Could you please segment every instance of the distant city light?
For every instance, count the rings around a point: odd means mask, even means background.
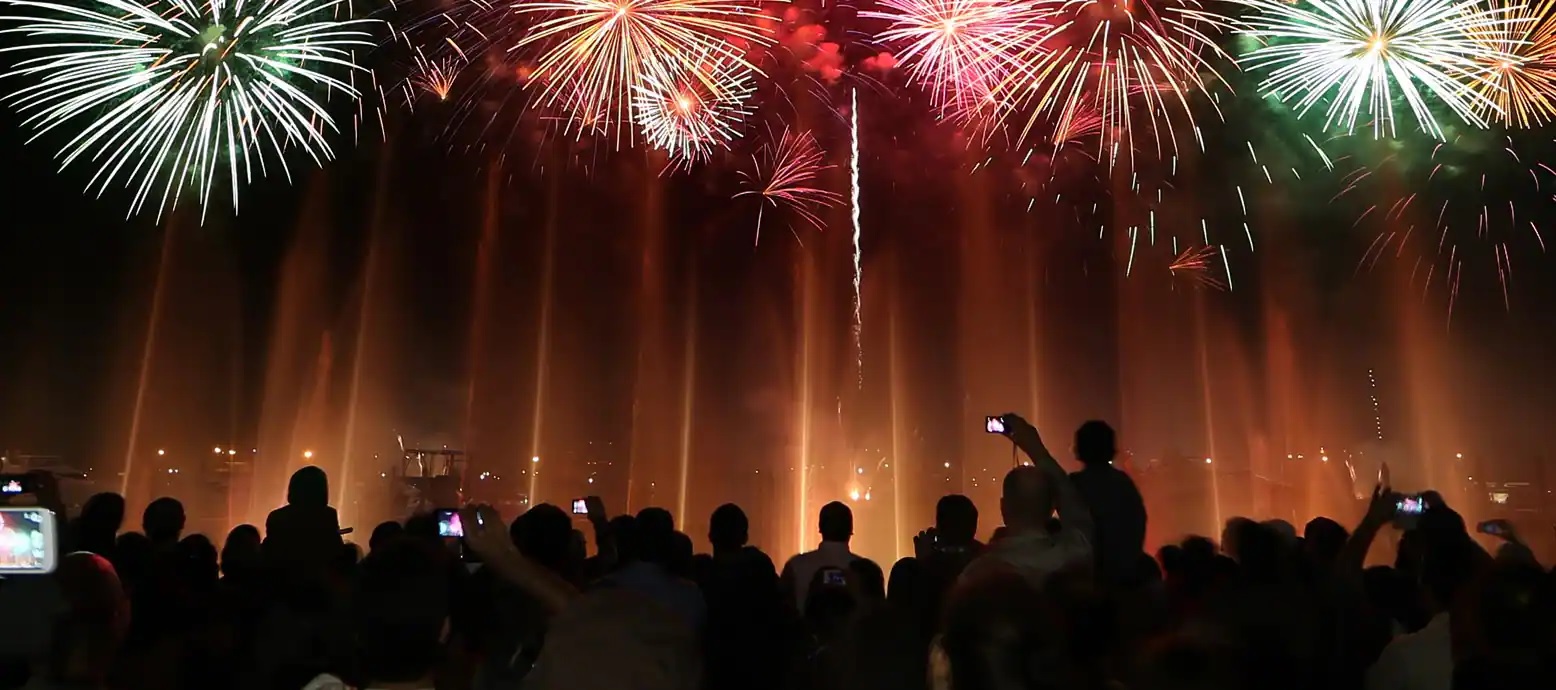
[[[165,455],[165,451],[161,449],[156,450],[157,454],[157,455],[161,456]]]
[[[1461,453],[1456,453],[1456,458],[1461,459],[1463,458],[1463,454]]]
[[[306,459],[311,459],[314,455],[311,450],[305,450],[303,453],[303,457]]]
[[[871,499],[871,493],[867,491],[864,495],[864,500],[866,501],[870,501]]]
[[[945,462],[944,465],[944,467],[948,469],[951,467],[951,463],[949,462]]]
[[[539,456],[533,456],[531,460],[532,463],[538,463],[541,461],[540,460]]]
[[[224,450],[219,446],[214,448],[213,452],[217,454],[221,454]]]
[[[856,489],[850,491],[849,496],[850,500],[857,501],[860,499],[860,492]]]
[[[1328,462],[1329,459],[1327,455],[1322,455],[1320,458],[1321,462]]]
[[[1210,464],[1214,461],[1211,460],[1213,459],[1208,457],[1204,459],[1206,464]]]
[[[856,469],[856,473],[860,475],[864,474],[865,470],[861,467]]]
[[[229,449],[228,451],[228,455],[231,456],[235,456],[238,452],[234,449]]]

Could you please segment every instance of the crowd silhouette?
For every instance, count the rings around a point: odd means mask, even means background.
[[[1427,492],[1425,512],[1407,519],[1396,512],[1401,496],[1381,484],[1350,531],[1336,519],[1315,518],[1298,533],[1290,523],[1234,518],[1216,540],[1197,535],[1145,554],[1146,509],[1130,476],[1114,468],[1115,432],[1104,422],[1087,422],[1075,433],[1074,450],[1083,469],[1067,476],[1030,423],[1005,414],[1006,435],[1029,458],[1003,478],[999,528],[987,545],[977,540],[980,514],[966,496],[948,495],[936,504],[935,524],[914,536],[914,555],[883,568],[849,550],[855,519],[847,504],[830,503],[819,510],[819,545],[782,564],[748,543],[749,519],[736,504],[719,505],[709,520],[710,553],[699,555],[664,508],[611,517],[599,498],[586,499],[595,555],[567,512],[537,504],[507,525],[490,506],[470,505],[459,512],[466,536],[450,545],[430,514],[373,528],[366,554],[343,538],[323,470],[309,466],[293,475],[285,505],[270,514],[263,529],[241,524],[217,548],[206,536],[186,533],[182,504],[162,497],[146,507],[139,531],[124,531],[125,500],[114,494],[95,495],[63,529],[65,555],[54,574],[1,580],[0,684],[33,689],[524,690],[1003,690],[1224,689],[1491,690],[1556,687],[1556,580],[1507,527],[1497,553],[1483,551],[1443,497]],[[1393,565],[1364,566],[1375,539],[1390,529],[1400,531]]]

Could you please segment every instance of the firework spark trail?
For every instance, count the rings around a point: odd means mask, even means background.
[[[535,15],[538,21],[509,51],[539,50],[530,84],[538,84],[540,101],[546,105],[561,105],[574,113],[576,119],[599,120],[616,133],[618,141],[632,114],[633,87],[650,79],[673,84],[681,75],[699,70],[698,60],[709,53],[738,62],[758,74],[762,72],[744,56],[741,45],[769,45],[771,31],[761,20],[760,5],[730,0],[537,0],[511,6],[517,15]],[[580,127],[575,122],[568,127],[576,131]]]
[[[856,358],[856,382],[858,387],[862,389],[863,380],[862,357],[862,268],[859,154],[859,140],[857,90],[851,91],[850,123],[851,129],[850,183],[853,257],[853,341]]]
[[[1023,40],[1016,57],[1022,68],[1001,86],[1002,97],[1031,111],[1021,135],[1024,140],[1040,130],[1039,124],[1054,121],[1062,123],[1092,112],[1102,118],[1097,159],[1111,168],[1122,154],[1132,163],[1138,147],[1136,128],[1148,127],[1156,155],[1178,154],[1177,119],[1195,132],[1196,146],[1202,147],[1188,100],[1224,82],[1212,59],[1227,56],[1216,43],[1216,30],[1225,20],[1203,9],[1198,0],[1033,0],[1051,27]]]
[[[1288,4],[1280,0],[1232,0],[1253,12],[1239,22],[1239,30],[1263,44],[1241,59],[1246,69],[1268,73],[1259,86],[1261,92],[1293,104],[1299,117],[1325,100],[1324,129],[1338,124],[1351,133],[1363,112],[1372,117],[1373,135],[1378,138],[1397,136],[1393,96],[1402,96],[1422,132],[1440,140],[1446,138],[1427,98],[1435,99],[1465,121],[1482,128],[1486,123],[1480,112],[1501,110],[1493,100],[1470,86],[1482,71],[1481,62],[1516,59],[1473,38],[1507,31],[1514,24],[1508,8],[1487,7],[1474,0],[1331,0],[1327,2]]]
[[[642,129],[648,145],[667,151],[672,159],[672,167],[690,166],[709,157],[714,147],[727,147],[728,142],[740,136],[738,125],[750,114],[748,101],[755,88],[752,69],[743,63],[724,56],[705,53],[694,71],[681,71],[670,81],[658,72],[645,72],[643,82],[634,86],[633,110],[635,123]]]
[[[819,230],[824,226],[816,210],[840,204],[844,198],[838,193],[812,186],[822,171],[834,167],[826,164],[824,154],[810,133],[785,130],[778,140],[764,145],[757,156],[753,156],[754,173],[740,172],[746,190],[736,193],[733,198],[750,195],[763,197],[758,209],[754,245],[759,244],[763,213],[768,203],[776,207],[786,207],[803,220]]]
[[[1037,4],[1020,0],[881,0],[879,11],[862,12],[860,16],[889,22],[889,27],[874,36],[876,41],[893,48],[895,57],[907,66],[909,78],[927,88],[933,103],[947,113],[966,118],[1001,105],[994,92],[1020,68],[1015,59],[1021,47],[1043,36],[1048,26]]]
[[[336,14],[349,14],[346,0],[164,0],[152,3],[129,0],[0,0],[0,5],[18,13],[0,16],[0,22],[15,25],[0,32],[21,37],[20,44],[0,48],[0,52],[28,53],[7,75],[40,79],[6,97],[25,117],[23,125],[36,130],[29,142],[61,127],[79,128],[60,150],[62,170],[83,157],[98,166],[87,187],[98,195],[120,180],[132,189],[131,216],[156,194],[158,215],[176,204],[186,185],[195,188],[203,214],[218,177],[229,176],[235,210],[240,184],[265,175],[272,157],[290,180],[285,152],[298,147],[318,164],[334,156],[325,133],[337,129],[318,91],[360,95],[349,83],[322,70],[366,71],[353,61],[355,50],[375,47],[369,28],[379,23],[369,19],[337,19]]]
[[[1209,273],[1213,263],[1219,256],[1217,248],[1213,246],[1188,247],[1169,264],[1168,270],[1175,277],[1181,275],[1201,285],[1218,290],[1226,290],[1228,285]]]
[[[1556,118],[1556,0],[1539,0],[1530,4],[1513,4],[1505,0],[1491,0],[1490,5],[1493,9],[1507,13],[1508,21],[1491,28],[1488,32],[1472,34],[1471,38],[1485,50],[1478,58],[1482,70],[1473,87],[1484,98],[1474,103],[1478,115],[1505,125],[1526,128],[1543,126]]]

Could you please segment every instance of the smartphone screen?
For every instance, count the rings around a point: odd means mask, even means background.
[[[0,508],[0,574],[44,574],[52,572],[56,566],[58,549],[53,512],[36,507]]]
[[[23,494],[24,493],[30,493],[28,478],[24,475],[8,474],[0,475],[0,496]]]
[[[1418,515],[1424,512],[1425,508],[1425,502],[1423,498],[1419,496],[1406,496],[1397,501],[1396,506],[1396,510],[1399,514],[1410,515]]]
[[[986,433],[1003,434],[1007,431],[1003,419],[997,416],[986,416]]]
[[[581,499],[574,499],[572,503],[572,513],[575,515],[588,515],[587,503],[585,499],[579,498]]]
[[[459,514],[456,509],[438,509],[436,513],[439,537],[448,538],[460,538],[464,536]]]

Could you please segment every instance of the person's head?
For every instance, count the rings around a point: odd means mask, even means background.
[[[1483,585],[1476,588],[1476,604],[1486,641],[1494,649],[1505,651],[1519,650],[1536,651],[1549,647],[1556,632],[1556,623],[1552,616],[1549,577],[1538,565],[1514,562],[1496,564],[1490,569]]]
[[[1117,453],[1115,432],[1108,423],[1098,420],[1084,422],[1075,432],[1074,443],[1074,451],[1078,460],[1087,467],[1106,465],[1114,459]]]
[[[689,536],[682,532],[677,531],[672,533],[670,557],[666,565],[672,574],[689,579],[693,577],[694,544]]]
[[[1326,517],[1315,517],[1304,526],[1303,545],[1306,555],[1318,564],[1326,566],[1332,564],[1338,557],[1349,537],[1347,530],[1337,522]]]
[[[226,576],[241,576],[251,574],[261,565],[261,535],[256,526],[248,524],[240,524],[231,530],[224,541],[220,554],[220,566],[222,574]]]
[[[636,517],[641,528],[648,531],[665,533],[674,532],[675,528],[674,518],[671,512],[666,509],[658,507],[648,507],[639,511]]]
[[[1221,551],[1235,560],[1241,560],[1242,542],[1247,534],[1258,529],[1258,523],[1245,517],[1238,516],[1228,519],[1224,525],[1221,537]]]
[[[154,545],[171,546],[177,542],[185,526],[185,514],[183,506],[179,501],[170,497],[163,497],[154,500],[146,508],[143,513],[142,527],[144,533]]]
[[[1004,478],[1000,503],[1002,517],[1006,526],[1015,529],[1037,531],[1045,530],[1049,518],[1053,515],[1055,503],[1055,489],[1045,474],[1035,466],[1023,465],[1011,469]]]
[[[364,681],[377,684],[429,682],[443,657],[443,650],[449,630],[450,610],[448,572],[435,553],[436,545],[425,540],[399,539],[386,544],[362,561],[353,602],[352,619]]]
[[[1439,507],[1430,507],[1421,517],[1413,532],[1418,533],[1421,541],[1420,581],[1431,598],[1430,604],[1434,610],[1446,610],[1464,585],[1473,577],[1475,571],[1489,558],[1470,537],[1462,516],[1445,506]]]
[[[397,521],[390,520],[378,524],[373,530],[369,538],[369,551],[375,551],[404,532],[404,527]]]
[[[728,503],[715,508],[710,519],[708,537],[715,554],[737,550],[747,544],[749,539],[749,524],[747,516],[740,507],[732,503]]]
[[[1278,578],[1282,573],[1285,545],[1279,532],[1270,525],[1250,522],[1238,527],[1236,558],[1244,575],[1257,580],[1272,580]]]
[[[177,554],[184,581],[197,589],[208,589],[214,586],[219,578],[218,551],[210,539],[200,534],[192,534],[180,540],[175,550]]]
[[[328,504],[328,485],[327,476],[324,470],[318,467],[310,465],[301,468],[294,472],[289,481],[286,498],[289,505],[302,505],[323,506]]]
[[[819,518],[819,531],[824,541],[848,543],[853,533],[853,517],[851,509],[843,503],[834,501],[823,506],[820,511]]]
[[[48,651],[39,675],[53,684],[91,686],[101,685],[112,667],[129,621],[129,603],[113,567],[104,557],[79,551],[64,557],[53,575],[65,604],[50,633]]]
[[[944,630],[938,646],[949,666],[950,687],[960,690],[995,690],[1005,688],[1064,687],[1057,675],[1063,656],[1055,652],[1058,634],[1047,621],[1050,617],[1044,610],[1039,595],[1026,580],[1013,572],[1001,572],[984,577],[954,593],[947,607]]]
[[[439,534],[439,522],[435,513],[431,512],[421,512],[412,515],[406,519],[402,534],[410,538],[421,540],[432,543],[441,543],[442,539]]]
[[[676,558],[677,548],[673,518],[667,510],[660,508],[645,508],[638,513],[636,520],[636,532],[640,560],[661,565],[668,568]]]
[[[952,494],[940,498],[936,506],[936,529],[942,544],[955,547],[970,545],[976,537],[978,518],[978,511],[973,501],[964,495]]]
[[[912,610],[924,597],[923,589],[927,586],[926,575],[922,564],[915,557],[909,556],[898,560],[891,570],[888,582],[887,595],[889,603],[904,610]]]
[[[121,529],[125,515],[126,506],[124,498],[117,493],[103,492],[91,496],[82,507],[79,522],[84,528],[104,532],[111,535],[116,533]]]
[[[619,564],[623,564],[642,559],[643,550],[636,517],[629,515],[620,515],[609,520],[610,532],[615,540]]]
[[[128,532],[120,535],[116,540],[111,561],[125,591],[132,591],[140,582],[148,567],[153,554],[153,546],[149,538],[139,532]]]
[[[874,561],[864,558],[858,558],[849,563],[846,576],[857,601],[862,604],[868,606],[884,603],[886,595],[886,586],[884,572]]]
[[[570,549],[572,525],[570,516],[559,508],[551,504],[543,503],[534,506],[514,520],[510,527],[510,536],[522,554],[557,574],[566,575]]]

